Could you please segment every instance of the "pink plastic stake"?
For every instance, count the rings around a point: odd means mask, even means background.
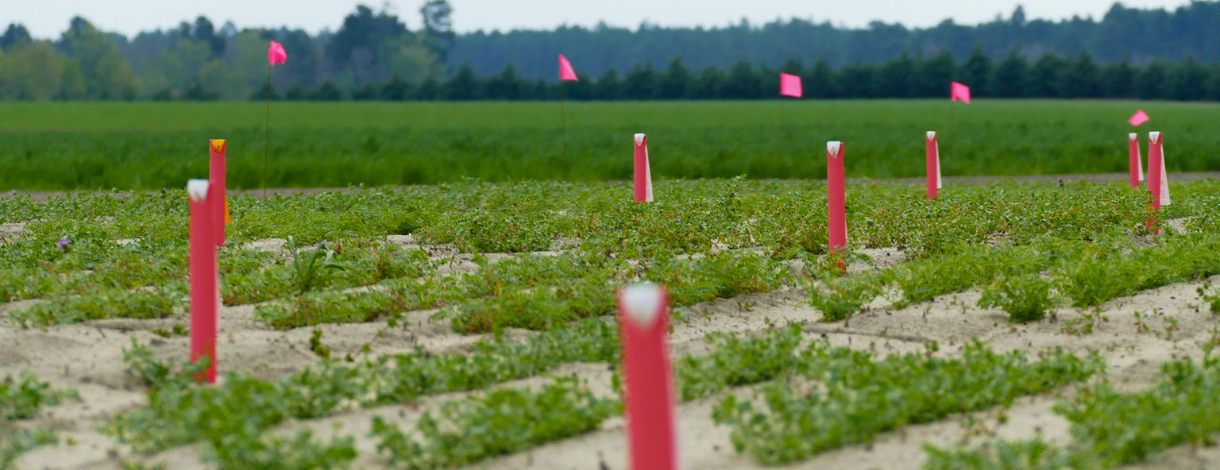
[[[622,334],[625,406],[631,470],[674,470],[678,469],[677,460],[674,409],[675,402],[670,359],[666,341],[667,331],[668,295],[664,287],[653,284],[636,284],[618,291],[619,320]]]
[[[1129,175],[1130,183],[1133,188],[1138,189],[1140,183],[1144,178],[1142,167],[1142,158],[1140,152],[1140,148],[1137,133],[1129,133]]]
[[[929,131],[926,135],[926,150],[927,196],[930,200],[938,197],[938,191],[942,185],[939,159],[938,140],[936,131]]]
[[[634,198],[635,202],[653,202],[653,197],[649,161],[647,148],[646,135],[638,132],[634,137]]]
[[[219,205],[209,194],[209,184],[207,180],[193,179],[188,182],[187,188],[190,217],[189,225],[190,239],[189,246],[190,250],[189,267],[190,271],[191,361],[195,362],[204,357],[209,358],[210,364],[207,370],[198,376],[199,380],[215,384],[216,376],[216,345],[218,304],[216,246],[213,238],[216,233],[214,226],[217,222],[213,206]]]
[[[225,243],[226,235],[225,231],[226,189],[226,164],[225,160],[226,150],[226,141],[221,139],[212,139],[210,143],[210,155],[209,194],[208,200],[217,202],[210,206],[216,222],[214,228],[216,234],[214,239],[217,246],[221,246]]]
[[[845,151],[845,146],[842,142],[832,141],[827,143],[828,168],[827,166],[828,202],[829,243],[829,248],[832,253],[841,253],[845,251],[847,243],[845,209],[845,175],[843,162]]]
[[[1151,132],[1149,136],[1149,166],[1148,189],[1152,194],[1152,204],[1153,212],[1158,212],[1162,204],[1161,197],[1163,193],[1162,186],[1164,178],[1163,167],[1163,139],[1160,132]]]

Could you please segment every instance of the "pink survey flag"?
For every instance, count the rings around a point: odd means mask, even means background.
[[[780,94],[783,96],[787,96],[797,98],[801,98],[803,94],[801,77],[799,76],[785,73],[780,73]]]
[[[281,44],[271,40],[268,52],[268,56],[269,64],[272,66],[279,64],[286,63],[287,55],[285,50]]]
[[[951,82],[951,101],[962,101],[969,105],[971,101],[971,95],[970,88],[963,84],[956,82]]]
[[[563,81],[579,81],[577,76],[570,62],[563,54],[558,55],[559,64],[560,80]]]
[[[1150,117],[1142,110],[1138,110],[1129,120],[1130,125],[1137,127],[1149,121]]]

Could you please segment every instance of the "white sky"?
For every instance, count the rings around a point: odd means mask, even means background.
[[[998,14],[1008,17],[1017,4],[1023,4],[1028,18],[1062,19],[1077,15],[1100,18],[1115,0],[685,0],[452,0],[455,27],[462,32],[478,30],[547,29],[563,24],[591,26],[603,20],[612,25],[635,28],[643,21],[668,26],[719,26],[737,22],[744,17],[756,24],[782,18],[794,17],[857,27],[873,21],[900,22],[909,26],[930,26],[950,17],[962,25],[991,20]],[[418,11],[422,0],[135,0],[0,0],[0,23],[21,22],[38,38],[58,37],[73,16],[81,15],[105,30],[133,35],[139,31],[171,27],[204,13],[218,26],[231,19],[238,27],[287,25],[313,32],[325,29],[337,30],[344,16],[362,2],[377,9],[386,4],[414,29],[420,26]],[[1190,0],[1127,0],[1122,3],[1131,7],[1172,7],[1188,4]]]

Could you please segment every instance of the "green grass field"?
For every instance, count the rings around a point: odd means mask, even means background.
[[[923,132],[941,131],[942,166],[945,176],[1126,172],[1126,119],[1139,107],[1154,118],[1138,131],[1165,131],[1169,171],[1220,170],[1220,139],[1211,126],[1220,120],[1220,107],[1203,104],[1070,101],[979,101],[970,106],[939,101],[840,101],[613,103],[567,103],[566,137],[560,125],[560,103],[273,103],[269,187],[295,187],[434,183],[473,178],[489,181],[524,180],[596,181],[629,179],[631,171],[631,134],[649,133],[651,164],[656,179],[748,176],[752,178],[823,178],[825,140],[846,141],[849,177],[920,177],[923,172]],[[182,186],[187,178],[207,175],[207,138],[229,139],[229,187],[254,188],[262,185],[265,106],[259,103],[2,103],[0,111],[0,188],[39,190],[70,189],[151,189]]]

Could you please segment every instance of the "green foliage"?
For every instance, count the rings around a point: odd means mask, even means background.
[[[922,160],[893,157],[910,153],[929,125],[928,117],[945,114],[943,101],[816,102],[807,100],[785,103],[785,132],[774,132],[774,102],[567,103],[567,158],[552,138],[559,130],[554,103],[346,103],[277,103],[273,144],[267,184],[271,187],[332,187],[454,183],[473,177],[484,181],[619,181],[631,174],[630,159],[623,159],[623,146],[641,127],[664,139],[653,140],[651,170],[655,182],[684,178],[824,179],[825,163],[791,150],[823,147],[828,134],[852,144],[848,177],[921,177],[925,171]],[[217,127],[217,123],[262,122],[266,105],[251,103],[53,103],[49,104],[0,104],[0,167],[0,187],[39,190],[180,188],[185,180],[207,172],[207,160],[176,158],[201,152],[197,131],[228,138],[228,185],[237,190],[262,186],[262,127],[239,125]],[[954,129],[967,139],[942,138],[943,168],[944,175],[1021,175],[1126,172],[1127,160],[1114,157],[1113,131],[1104,126],[1114,115],[1131,114],[1123,102],[1040,102],[983,100],[964,109]],[[1171,103],[1149,103],[1145,110],[1158,117],[1159,128],[1174,138],[1169,171],[1206,171],[1217,166],[1204,123],[1216,121],[1216,109]],[[520,236],[490,239],[497,251],[535,241],[538,217],[507,211],[469,220],[469,230],[520,231]],[[960,223],[952,199],[928,204],[946,209],[937,225]],[[630,199],[630,188],[612,186],[620,197]],[[658,186],[657,201],[664,201],[669,193]],[[1057,218],[1049,217],[1035,223],[1054,226]],[[305,244],[305,232],[289,233]],[[114,158],[112,149],[123,149],[123,158]],[[67,125],[61,118],[68,115],[79,117]],[[1012,205],[998,209],[1018,216]],[[809,210],[788,205],[787,211]],[[360,213],[334,215],[358,218]]]
[[[1208,347],[1201,363],[1188,358],[1162,363],[1160,376],[1152,388],[1135,392],[1120,392],[1108,380],[1084,387],[1070,399],[1061,400],[1054,411],[1069,420],[1072,443],[1067,449],[1053,447],[1040,440],[990,443],[977,448],[938,449],[932,446],[924,446],[930,457],[924,468],[931,469],[1003,469],[1048,468],[1099,469],[1116,467],[1152,459],[1158,453],[1176,445],[1190,444],[1192,448],[1214,445],[1214,436],[1220,429],[1216,411],[1220,401],[1220,363],[1212,353],[1213,345]]]
[[[1035,273],[1031,273],[1018,276],[1010,276],[1002,277],[984,290],[978,304],[982,308],[999,307],[1009,314],[1010,321],[1016,323],[1025,323],[1042,319],[1049,311],[1059,305],[1060,299],[1055,290],[1057,283],[1055,279],[1044,278]]]
[[[310,337],[309,344],[310,350],[323,359],[330,359],[331,350],[322,344],[321,340],[323,335],[323,331],[319,328],[314,330]]]
[[[323,243],[318,247],[303,255],[296,247],[294,237],[288,236],[288,247],[293,259],[292,265],[294,270],[293,285],[297,295],[303,295],[313,289],[315,285],[321,283],[329,270],[346,270],[345,266],[332,262],[335,252]]]
[[[108,318],[132,318],[145,319],[166,318],[173,314],[175,306],[182,304],[186,296],[186,286],[175,283],[153,291],[133,291],[125,289],[109,289],[90,294],[57,298],[44,302],[37,303],[24,310],[15,311],[9,315],[11,320],[22,325],[46,326],[75,323]]]
[[[34,417],[43,406],[55,406],[66,400],[78,398],[78,393],[71,389],[53,390],[49,384],[40,380],[31,372],[23,372],[19,380],[15,380],[10,376],[6,376],[0,384],[0,470],[13,470],[17,459],[23,454],[37,447],[56,444],[58,439],[53,429],[32,430],[14,427],[9,423]]]
[[[846,319],[877,297],[882,291],[883,286],[888,283],[888,278],[873,274],[862,274],[850,276],[842,276],[834,271],[825,273],[818,273],[817,278],[821,281],[805,284],[804,289],[809,298],[806,303],[816,308],[823,313],[823,322],[836,322]]]
[[[1121,393],[1106,381],[1082,390],[1073,400],[1058,405],[1055,411],[1070,420],[1073,443],[1084,449],[1083,453],[1097,459],[1103,468],[1142,461],[1160,451],[1179,444],[1198,446],[1215,445],[1213,435],[1220,430],[1220,423],[1216,411],[1220,406],[1220,361],[1209,352],[1200,364],[1187,358],[1161,364],[1161,377],[1152,389],[1134,393]]]
[[[929,444],[923,445],[928,458],[922,467],[927,470],[1057,470],[1078,469],[1082,470],[1090,468],[1073,461],[1068,453],[1047,443],[1039,438],[1030,440],[1013,442],[1003,441],[988,443],[976,448],[952,448],[942,449]]]
[[[215,386],[198,386],[193,377],[204,365],[174,364],[155,359],[148,348],[134,343],[124,354],[130,370],[150,386],[148,406],[118,416],[106,430],[140,452],[151,452],[202,440],[216,446],[261,438],[263,431],[288,419],[306,419],[323,417],[354,406],[372,406],[416,401],[420,396],[456,391],[475,390],[499,383],[540,374],[560,364],[576,362],[616,362],[618,355],[617,327],[605,321],[593,319],[522,340],[499,336],[472,345],[468,351],[436,354],[421,350],[343,365],[329,361],[275,381],[266,381],[243,373],[229,374]]]
[[[18,380],[14,381],[11,376],[7,376],[0,384],[0,414],[6,421],[26,419],[34,416],[42,406],[54,406],[67,399],[77,399],[78,393],[74,390],[53,390],[48,383],[41,381],[31,372],[23,372]]]
[[[57,444],[58,440],[56,433],[52,430],[48,429],[33,431],[22,429],[11,429],[5,424],[0,424],[0,470],[16,470],[15,462],[21,455],[38,447]]]
[[[764,335],[752,338],[720,333],[710,333],[707,337],[711,350],[708,354],[684,356],[677,360],[675,367],[681,401],[698,399],[734,387],[762,383],[802,369],[801,358],[797,354],[803,342],[802,329],[794,324],[787,327],[771,327]]]
[[[992,352],[976,341],[967,345],[960,359],[931,359],[932,348],[925,354],[892,355],[875,362],[868,353],[818,345],[802,352],[802,359],[812,365],[802,372],[803,377],[820,385],[775,383],[764,386],[761,391],[762,399],[759,404],[729,396],[717,406],[713,414],[717,423],[732,426],[731,440],[739,452],[748,452],[762,463],[772,465],[799,461],[821,452],[849,445],[869,442],[877,434],[911,424],[930,422],[952,414],[1010,405],[1017,397],[1049,391],[1069,383],[1085,380],[1101,368],[1099,360],[1085,361],[1063,352],[1049,354],[1037,361],[1031,361],[1018,351],[1002,355]]]
[[[422,469],[461,467],[492,457],[521,451],[545,443],[570,437],[594,430],[606,419],[621,412],[617,400],[597,398],[575,378],[564,377],[544,386],[541,390],[499,389],[469,399],[446,401],[437,413],[425,413],[416,424],[417,441],[379,417],[374,418],[372,436],[378,440],[378,450],[388,455],[391,465]]]
[[[288,468],[306,470],[325,470],[347,468],[358,455],[353,437],[336,438],[329,442],[320,441],[313,436],[311,431],[302,429],[289,436],[270,435],[248,440],[231,440],[222,445],[213,447],[205,457],[205,461],[215,462],[221,470],[271,470]]]
[[[1208,294],[1208,290],[1204,287],[1199,287],[1198,292],[1203,301],[1207,304],[1209,309],[1212,313],[1216,313],[1220,314],[1220,293],[1216,293]]]

